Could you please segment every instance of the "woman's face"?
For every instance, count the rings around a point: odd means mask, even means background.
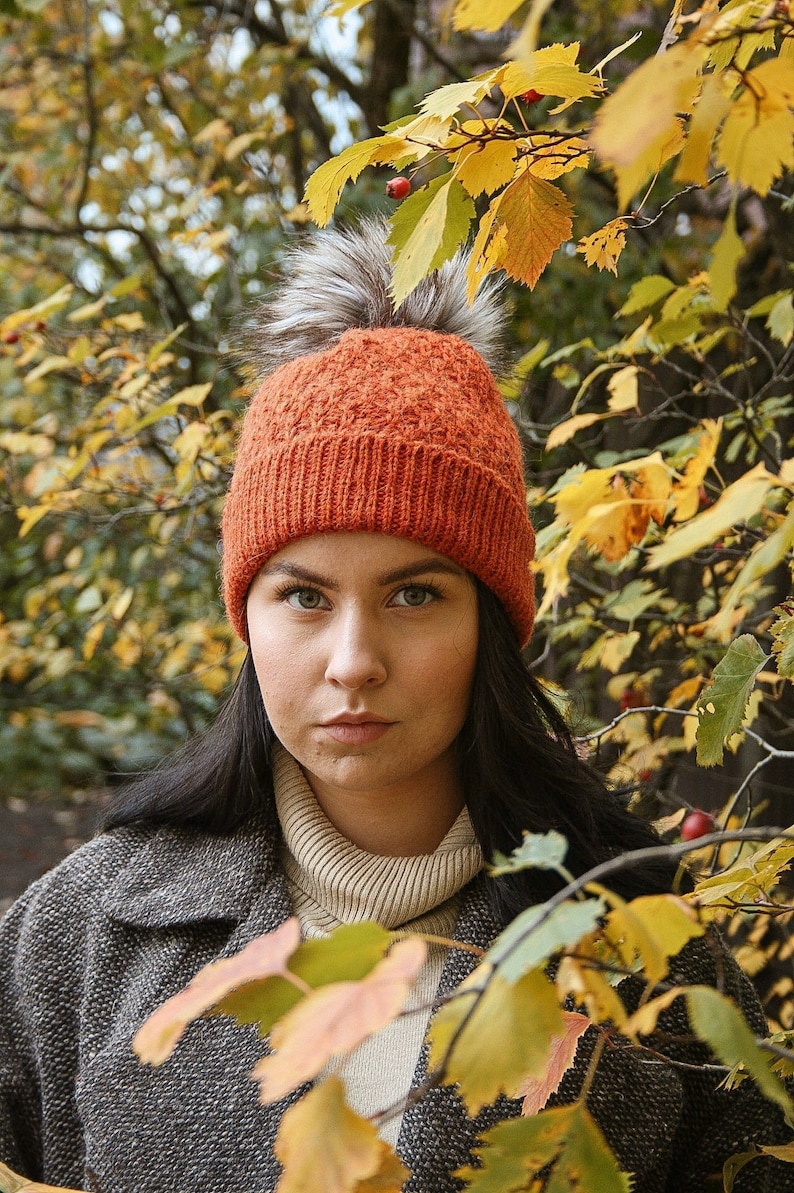
[[[427,809],[429,799],[447,801],[455,816],[463,804],[452,747],[468,712],[479,635],[476,590],[469,573],[448,558],[406,539],[370,533],[338,533],[304,538],[278,551],[259,572],[250,590],[247,608],[250,647],[268,718],[279,740],[301,765],[322,807],[337,826],[333,810],[346,802],[387,801],[405,808]]]

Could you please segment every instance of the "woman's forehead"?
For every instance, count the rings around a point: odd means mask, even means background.
[[[442,570],[451,574],[467,575],[465,569],[446,556],[422,544],[405,538],[377,533],[340,531],[335,533],[306,536],[284,546],[269,559],[262,569],[262,574],[272,574],[278,571],[289,571],[298,566],[327,569],[344,574],[352,569],[369,571],[374,575],[388,577],[396,570]]]

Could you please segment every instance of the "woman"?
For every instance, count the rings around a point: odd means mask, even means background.
[[[368,919],[486,947],[514,914],[557,889],[549,872],[527,871],[492,881],[482,874],[483,858],[515,848],[525,830],[558,829],[569,839],[568,868],[579,874],[608,857],[655,841],[576,755],[565,726],[520,661],[533,624],[532,529],[526,513],[520,446],[488,366],[500,328],[493,292],[465,304],[465,263],[458,259],[428,281],[393,315],[383,226],[375,222],[354,233],[327,233],[294,257],[283,291],[259,314],[257,351],[264,379],[247,412],[223,522],[223,584],[228,617],[250,649],[235,688],[214,726],[160,769],[127,790],[108,818],[104,833],[31,888],[3,923],[0,980],[0,1160],[35,1179],[109,1193],[273,1190],[279,1175],[271,1144],[286,1103],[263,1109],[248,1077],[262,1043],[222,1017],[194,1023],[170,1063],[154,1070],[137,1064],[130,1041],[146,1016],[212,959],[233,954],[295,912],[305,938],[323,936],[338,924]],[[653,1066],[607,1050],[590,1089],[588,1102],[639,1193],[702,1191],[728,1154],[786,1136],[773,1110],[747,1081],[733,1095],[714,1090],[716,1079],[697,1067]],[[423,1038],[432,999],[452,989],[475,964],[471,952],[436,948],[420,976],[412,1015],[402,1018],[347,1060],[344,1072],[352,1105],[372,1115],[403,1102],[427,1075]],[[378,1122],[412,1172],[409,1193],[448,1193],[482,1130],[521,1109],[506,1098],[469,1121],[453,1089],[443,1086]],[[676,980],[718,982],[744,1007],[755,1032],[764,1022],[748,984],[725,955],[698,943],[676,958]],[[626,897],[670,889],[672,869],[625,870],[615,886]],[[791,1169],[765,1160],[751,1164],[749,1189],[784,1190]],[[592,1045],[587,1036],[557,1098],[576,1098]],[[686,1035],[677,1000],[665,1024]],[[703,1060],[703,1050],[679,1049],[679,1060]]]

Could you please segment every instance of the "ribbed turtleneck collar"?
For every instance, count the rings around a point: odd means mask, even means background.
[[[286,847],[282,858],[302,922],[313,929],[310,934],[329,932],[339,924],[373,920],[390,930],[410,926],[432,932],[435,916],[482,867],[482,855],[465,808],[433,854],[405,857],[379,856],[361,849],[340,834],[323,813],[298,763],[282,748],[277,748],[274,759],[274,781],[276,805]],[[449,916],[443,913],[440,920],[447,921]]]

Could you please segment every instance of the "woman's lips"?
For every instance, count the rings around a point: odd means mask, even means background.
[[[362,720],[358,718],[353,718],[349,720],[340,719],[325,723],[322,727],[327,735],[340,744],[351,745],[360,745],[373,742],[384,736],[394,723],[382,720]]]

